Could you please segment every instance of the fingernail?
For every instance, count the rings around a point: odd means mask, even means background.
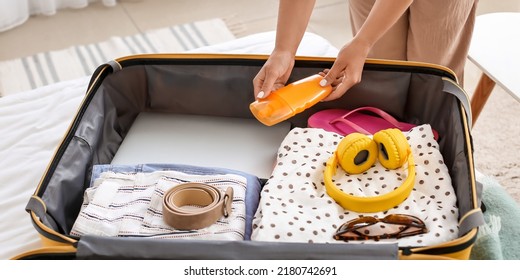
[[[323,87],[326,86],[327,82],[327,80],[326,79],[322,79],[319,83],[319,85]]]
[[[265,95],[266,94],[262,91],[261,91],[257,94],[257,98],[263,98]]]

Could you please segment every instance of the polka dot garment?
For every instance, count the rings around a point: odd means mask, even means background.
[[[279,147],[276,167],[261,193],[260,203],[253,221],[252,240],[265,241],[324,243],[345,242],[333,240],[333,236],[339,226],[352,219],[368,215],[382,218],[388,214],[406,214],[415,216],[424,221],[428,229],[428,233],[397,239],[390,239],[359,241],[348,241],[353,243],[398,242],[400,246],[422,246],[438,244],[458,238],[458,212],[455,193],[451,184],[451,179],[429,125],[420,125],[405,133],[415,159],[416,167],[415,186],[410,195],[404,202],[393,208],[383,212],[371,213],[359,213],[345,210],[327,195],[323,180],[323,172],[327,160],[333,153],[343,136],[315,128],[293,128]],[[388,170],[378,162],[363,174],[348,175],[339,167],[332,179],[343,191],[358,196],[372,196],[384,194],[401,185],[407,176],[407,163],[402,167],[395,170]]]

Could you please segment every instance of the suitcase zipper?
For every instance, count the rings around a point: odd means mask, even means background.
[[[67,134],[63,138],[52,158],[53,159],[49,164],[46,169],[44,174],[48,174],[51,170],[53,173],[55,167],[61,158],[64,152],[63,147],[69,144],[73,136],[71,136],[76,130],[78,124],[78,120],[81,119],[87,107],[86,104],[89,104],[92,98],[92,90],[98,87],[97,83],[100,79],[100,76],[106,72],[105,70],[111,68],[107,65],[99,66],[100,70],[94,79],[94,75],[90,82],[88,86],[86,96],[78,108],[75,119],[72,121],[67,130]],[[41,180],[34,194],[36,196],[40,197],[42,193],[42,186],[47,185],[49,180],[48,176],[44,176]]]
[[[99,86],[98,83],[102,75],[106,76],[108,74],[106,70],[111,68],[107,65],[98,66],[97,75],[93,75],[87,89],[86,97],[78,108],[75,119],[70,124],[66,134],[59,145],[46,169],[44,174],[48,174],[52,171],[53,173],[56,166],[61,159],[65,149],[64,149],[69,143],[73,137],[72,135],[77,130],[78,121],[83,115],[87,107],[86,104],[89,104],[93,96],[92,91]],[[77,240],[59,233],[43,224],[31,209],[26,209],[30,214],[33,224],[37,225],[36,228],[39,233],[46,238],[53,241],[70,244],[74,245],[78,241]],[[48,175],[41,178],[39,183],[31,199],[38,198],[43,206],[46,207],[45,203],[41,199],[42,194],[46,190],[42,187],[47,185],[50,178]]]
[[[164,54],[160,55],[154,54],[144,54],[140,55],[134,55],[122,57],[114,60],[123,67],[128,66],[146,64],[146,60],[156,62],[169,64],[174,60],[183,61],[186,63],[195,63],[200,64],[201,60],[209,64],[209,62],[213,63],[217,62],[221,65],[247,65],[258,64],[260,67],[268,57],[267,55],[255,55],[245,54],[241,55],[229,54]],[[432,74],[450,79],[457,83],[457,78],[454,72],[449,68],[439,65],[421,62],[377,59],[367,59],[364,69],[387,70],[407,72],[412,68],[416,73],[419,69],[421,73]],[[336,58],[333,57],[296,56],[296,64],[300,63],[323,64],[323,63],[332,64]]]
[[[477,229],[476,229],[469,233],[468,234],[470,238],[454,245],[451,245],[439,247],[402,247],[400,248],[402,255],[406,256],[410,256],[414,254],[440,255],[445,255],[460,252],[472,246],[475,242],[477,238]],[[464,237],[460,239],[465,239]]]

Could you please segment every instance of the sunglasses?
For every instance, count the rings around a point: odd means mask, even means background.
[[[420,219],[414,216],[403,214],[391,214],[382,218],[378,218],[370,216],[364,216],[348,221],[339,227],[333,237],[336,240],[350,241],[355,240],[373,240],[377,241],[381,239],[395,239],[426,233],[428,232],[425,223]]]

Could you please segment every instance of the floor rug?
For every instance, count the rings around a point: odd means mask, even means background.
[[[111,37],[105,41],[84,45],[78,45],[59,50],[39,53],[29,56],[0,62],[0,96],[5,96],[16,93],[63,81],[79,78],[87,75],[91,75],[98,66],[112,59],[128,55],[144,53],[175,53],[224,42],[235,39],[232,29],[221,19],[218,18],[193,22],[152,30],[126,37]]]

